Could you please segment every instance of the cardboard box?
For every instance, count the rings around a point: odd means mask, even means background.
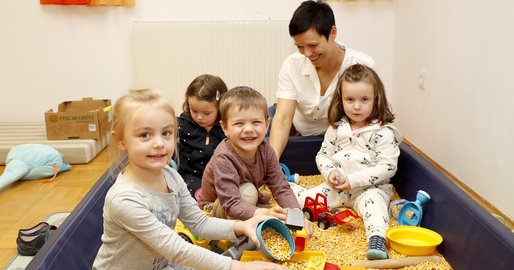
[[[90,98],[84,98],[80,101],[66,101],[59,104],[57,113],[50,109],[45,114],[45,119],[47,135],[48,140],[71,139],[101,139],[110,128],[111,120],[111,102],[109,99],[97,100]]]

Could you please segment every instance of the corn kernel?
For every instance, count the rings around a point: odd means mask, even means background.
[[[262,231],[262,239],[266,247],[270,253],[276,258],[281,261],[288,260],[291,256],[291,248],[286,238],[275,230],[271,228],[267,228]]]

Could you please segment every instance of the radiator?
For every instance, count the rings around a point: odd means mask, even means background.
[[[219,76],[224,80],[229,89],[233,87],[243,85],[251,87],[261,92],[270,104],[277,101],[275,94],[277,83],[278,73],[285,58],[296,50],[292,40],[288,33],[288,21],[214,21],[210,22],[134,22],[133,45],[135,88],[156,88],[160,89],[164,97],[170,100],[177,114],[180,114],[186,89],[189,84],[196,76],[206,73]]]

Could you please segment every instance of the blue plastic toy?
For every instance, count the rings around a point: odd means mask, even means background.
[[[170,164],[169,162],[170,167],[176,170],[178,170],[178,167],[176,162],[172,159],[171,158]]]
[[[416,197],[416,201],[411,201],[401,200],[393,201],[390,206],[390,213],[392,217],[398,219],[398,225],[419,226],[421,222],[423,214],[423,208],[430,199],[430,197],[428,193],[422,190],[418,190]],[[398,216],[395,215],[393,209],[401,207],[398,213]]]
[[[277,260],[280,260],[268,250],[262,238],[262,230],[267,228],[271,228],[283,236],[288,241],[291,252],[290,251],[289,257],[291,257],[295,250],[295,241],[291,232],[289,228],[285,224],[285,223],[278,219],[273,217],[274,218],[269,218],[264,220],[257,226],[256,230],[256,234],[260,244],[260,251],[270,258]]]
[[[283,163],[279,163],[280,166],[288,182],[292,182],[298,184],[300,179],[299,173],[298,175],[297,173],[291,174],[291,173],[288,167]]]

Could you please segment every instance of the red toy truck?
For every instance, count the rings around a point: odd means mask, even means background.
[[[341,212],[334,211],[328,208],[327,203],[327,199],[325,195],[318,193],[314,199],[311,197],[307,197],[305,200],[303,211],[305,218],[311,221],[318,221],[318,227],[324,230],[336,225],[339,224],[341,225],[359,218],[359,217],[349,210],[345,210]]]

